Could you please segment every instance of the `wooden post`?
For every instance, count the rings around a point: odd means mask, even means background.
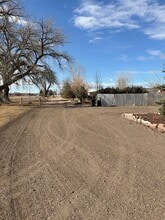
[[[41,105],[41,97],[39,97],[39,105]]]
[[[23,104],[22,97],[20,99],[20,105],[22,105]]]

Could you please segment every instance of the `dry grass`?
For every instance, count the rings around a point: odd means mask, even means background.
[[[8,123],[9,121],[13,120],[18,117],[22,114],[23,114],[28,111],[28,110],[32,108],[33,107],[27,106],[13,106],[7,105],[3,105],[1,106],[0,107],[0,128],[4,125]]]

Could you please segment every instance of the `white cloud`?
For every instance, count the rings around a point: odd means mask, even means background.
[[[160,50],[147,50],[147,53],[151,55],[152,56],[160,56],[162,54]]]
[[[143,61],[147,60],[147,58],[143,56],[138,56],[137,59],[139,61]]]
[[[123,54],[119,59],[123,61],[130,61],[132,59],[128,58],[129,57],[125,54]]]
[[[97,19],[91,16],[86,17],[84,16],[79,16],[75,21],[75,26],[77,26],[84,29],[89,29],[97,25]]]
[[[162,59],[165,59],[165,54],[160,51],[161,50],[150,50],[152,49],[148,50],[147,49],[147,53],[153,57],[158,57]]]
[[[75,26],[85,29],[91,29],[95,30],[103,28],[109,28],[126,27],[130,29],[140,28],[139,27],[139,25],[129,18],[129,13],[120,7],[122,6],[112,5],[110,4],[106,5],[99,3],[93,2],[88,2],[84,3],[78,8],[74,11],[75,13],[74,22]]]
[[[99,41],[103,39],[102,37],[94,37],[93,39],[89,40],[89,43],[96,43],[94,42]]]
[[[141,55],[136,57],[133,57],[131,58],[127,56],[129,55],[123,54],[119,59],[126,62],[129,61],[133,60],[142,61],[153,60],[157,58],[161,59],[165,59],[165,54],[164,54],[159,50],[154,50],[150,49],[146,51],[148,55],[144,56],[145,55]]]
[[[140,0],[136,1],[132,0],[119,0],[113,1],[107,4],[103,3],[103,1],[100,2],[92,0],[94,1],[84,1],[78,8],[74,10],[74,17],[73,21],[75,26],[86,30],[90,30],[113,29],[119,29],[123,30],[128,29],[138,29],[142,30],[144,34],[148,35],[151,39],[161,40],[165,39],[165,4],[159,4],[157,0]]]
[[[155,22],[155,24],[145,30],[144,29],[144,33],[150,37],[151,39],[160,40],[164,40],[165,38],[165,22],[157,22],[159,21]]]

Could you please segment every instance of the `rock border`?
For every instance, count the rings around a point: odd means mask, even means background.
[[[123,117],[129,120],[136,121],[134,122],[142,124],[152,129],[157,130],[163,132],[165,132],[165,125],[160,123],[161,124],[155,124],[148,121],[146,121],[139,117],[134,115],[133,113],[123,113],[122,116]]]

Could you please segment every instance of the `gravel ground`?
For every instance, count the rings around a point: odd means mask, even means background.
[[[66,220],[76,220],[80,219],[95,220],[131,220],[135,219],[142,220],[165,220],[165,165],[164,161],[165,155],[165,135],[161,133],[153,131],[148,128],[121,118],[121,113],[144,113],[156,111],[153,107],[134,107],[116,108],[92,107],[54,106],[45,106],[42,108],[34,109],[22,117],[0,130],[0,219],[9,220]]]

